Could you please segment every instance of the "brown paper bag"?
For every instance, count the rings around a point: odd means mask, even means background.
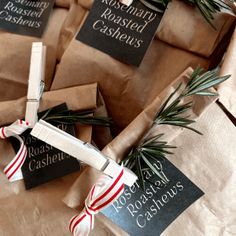
[[[192,7],[178,0],[173,0],[169,4],[156,33],[156,37],[167,43],[185,50],[193,52],[206,57],[210,56],[230,29],[230,27],[236,19],[231,12],[225,12],[216,14],[213,23],[217,29],[213,29],[204,19],[197,8]],[[79,30],[87,16],[89,11],[91,8],[94,0],[72,0],[69,13],[63,25],[61,32],[60,43],[58,51],[58,58],[59,60],[73,38]],[[57,0],[59,6],[68,5],[66,0]]]
[[[31,37],[27,36],[19,35],[0,30],[0,81],[1,85],[0,90],[0,101],[15,99],[26,95],[27,91],[27,85],[28,81],[30,64],[31,48],[33,42],[42,41],[47,47],[46,72],[45,78],[46,90],[48,90],[51,84],[54,74],[56,60],[57,44],[61,26],[66,16],[68,11],[63,8],[54,8],[49,19],[47,27],[44,33],[42,38]]]
[[[121,130],[131,122],[150,102],[184,70],[189,66],[195,67],[199,65],[207,68],[209,63],[208,60],[168,45],[158,40],[153,41],[140,67],[138,68],[124,64],[101,52],[78,41],[73,39],[63,56],[57,70],[51,89],[53,90],[61,88],[90,83],[99,82],[99,87],[103,95],[109,114]]]
[[[194,134],[186,130],[171,143],[179,147],[173,156],[169,158],[178,168],[205,192],[205,195],[178,217],[174,223],[170,225],[162,235],[164,236],[181,235],[186,236],[190,234],[194,236],[201,235],[207,236],[216,235],[236,235],[236,229],[235,225],[236,219],[235,181],[236,177],[235,172],[236,164],[236,148],[235,144],[236,140],[236,128],[217,105],[213,104],[209,109],[198,121],[193,127],[203,131],[204,135],[200,136]]]
[[[230,44],[227,51],[221,68],[220,75],[230,74],[232,75],[230,79],[224,83],[218,86],[218,90],[219,94],[220,95],[219,100],[228,110],[236,119],[236,70],[235,66],[236,56],[236,32],[235,30],[230,43]]]
[[[180,81],[186,81],[192,73],[192,69],[189,68],[182,74],[167,88],[163,92],[157,96],[153,102],[141,113],[137,117],[134,121],[130,123],[128,127],[123,130],[116,138],[103,149],[103,153],[118,162],[120,162],[135,144],[141,140],[141,139],[151,126],[153,122],[154,117],[161,105],[161,104],[174,89],[178,85]],[[88,167],[85,170],[76,181],[72,187],[70,191],[64,200],[67,205],[74,208],[82,209],[84,205],[84,201],[91,187],[97,178],[99,173],[92,168]],[[194,118],[197,119],[202,113],[215,99],[211,97],[193,97],[194,105],[190,115]],[[183,131],[180,127],[164,126],[158,127],[158,131],[168,134],[163,138],[169,142],[179,135]],[[86,185],[83,184],[85,180],[86,177]]]
[[[197,124],[193,127],[205,133],[203,137],[192,132],[175,127],[161,126],[158,127],[158,133],[164,132],[169,135],[163,138],[172,144],[180,148],[175,151],[175,155],[168,158],[176,166],[205,192],[205,196],[196,202],[179,217],[175,221],[162,235],[202,235],[206,236],[215,235],[233,235],[236,233],[234,225],[235,217],[233,213],[236,209],[236,203],[234,196],[234,184],[235,154],[236,129],[227,118],[217,105],[213,104],[214,98],[204,97],[194,97],[194,106],[192,112],[193,117],[197,118]],[[138,142],[149,128],[153,118],[164,98],[174,89],[170,87],[155,99],[151,105],[147,108],[119,135],[102,151],[119,162],[134,144]],[[98,173],[91,168],[87,168],[76,181],[70,190],[64,201],[71,207],[79,209],[83,209],[83,202],[89,190],[87,183],[92,184],[98,176]],[[107,235],[111,232],[115,235],[127,235],[123,232],[117,231],[107,218],[102,217],[104,224],[110,231]],[[96,226],[91,235],[95,235],[100,226]],[[180,77],[176,82],[185,78],[186,74]],[[101,219],[99,214],[96,220]],[[87,184],[83,184],[86,178]],[[207,109],[207,112],[203,113]]]
[[[0,212],[0,235],[9,236],[17,235],[22,236],[29,236],[36,235],[41,236],[45,235],[56,236],[62,236],[71,235],[68,229],[68,222],[75,212],[66,206],[61,200],[68,190],[71,185],[77,177],[78,173],[71,174],[32,189],[28,191],[25,190],[23,181],[18,181],[10,184],[3,173],[4,166],[9,163],[14,154],[11,144],[6,140],[0,140],[0,150],[1,154],[0,169],[0,181],[1,185],[0,200],[1,209]],[[44,93],[40,106],[40,110],[44,110],[53,106],[66,102],[69,109],[76,110],[93,109],[97,107],[97,84],[88,85]],[[10,123],[18,118],[23,118],[25,107],[25,97],[15,101],[0,102],[0,126]],[[77,131],[77,136],[85,141],[91,141],[91,126],[81,127]]]
[[[193,7],[187,4],[182,1],[176,0],[172,0],[168,5],[157,31],[157,36],[162,40],[172,45],[182,49],[196,53],[205,57],[210,57],[221,41],[228,32],[230,28],[235,22],[235,17],[232,13],[228,11],[224,11],[214,15],[214,19],[212,22],[216,29],[213,28],[204,18],[200,13],[197,7]]]

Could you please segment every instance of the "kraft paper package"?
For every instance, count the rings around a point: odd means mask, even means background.
[[[12,158],[15,154],[11,144],[8,140],[0,140],[1,159],[0,164],[0,181],[1,185],[0,202],[1,207],[0,214],[0,235],[8,236],[19,235],[25,235],[30,236],[34,235],[69,236],[68,223],[70,219],[75,213],[75,211],[67,207],[61,200],[68,191],[70,187],[77,177],[79,172],[63,177],[26,191],[24,185],[23,180],[11,183],[9,183],[6,177],[3,173],[3,168]],[[98,109],[99,114],[104,114],[104,104],[97,101],[98,93],[96,84],[73,87],[56,91],[45,92],[40,103],[40,111],[47,109],[65,102],[70,110],[77,110]],[[16,100],[0,102],[0,114],[5,114],[0,116],[0,126],[2,126],[24,117],[26,97]],[[76,131],[77,137],[87,142],[91,142],[91,126],[81,126],[76,127]]]
[[[232,12],[228,11],[224,11],[214,15],[213,26],[214,24],[215,29],[209,24],[206,21],[199,12],[199,10],[190,6],[182,1],[171,1],[168,6],[167,10],[165,12],[161,22],[158,28],[157,34],[158,38],[165,42],[182,49],[195,53],[204,57],[210,57],[217,47],[221,42],[224,37],[228,32],[235,21],[235,16]],[[177,20],[181,15],[181,19]]]
[[[236,152],[236,148],[234,144],[236,140],[236,129],[224,113],[215,102],[215,98],[207,97],[193,97],[194,105],[191,114],[197,122],[193,127],[202,132],[203,136],[188,130],[184,130],[177,127],[160,126],[151,128],[153,133],[165,133],[163,140],[169,141],[169,145],[174,145],[178,147],[174,152],[175,154],[167,157],[171,162],[204,191],[205,195],[197,201],[176,219],[162,234],[166,236],[181,235],[232,235],[236,234],[235,219],[236,202],[234,197],[235,189],[235,164],[236,158],[234,154]],[[129,151],[132,145],[136,144],[150,128],[154,117],[164,99],[172,92],[178,83],[190,75],[191,70],[187,70],[165,90],[132,122],[109,144],[103,149],[103,153],[119,162]],[[84,206],[84,201],[92,185],[99,175],[94,169],[87,167],[72,186],[64,201],[69,206],[78,210],[82,210]],[[90,235],[96,235],[101,226],[100,223],[103,222],[103,228],[106,227],[108,232],[99,235],[128,235],[123,231],[116,229],[111,221],[101,214],[97,214],[96,219],[97,224]]]
[[[12,99],[16,99],[27,95],[27,86],[29,74],[30,62],[31,51],[32,43],[41,41],[47,46],[47,50],[45,78],[45,89],[47,90],[50,88],[52,80],[54,76],[54,72],[56,63],[56,56],[60,30],[63,22],[68,12],[68,9],[60,7],[54,7],[52,11],[43,35],[42,38],[32,37],[8,32],[2,28],[0,31],[0,80],[1,85],[0,92],[0,101],[4,101]]]
[[[140,141],[144,135],[150,128],[152,124],[154,118],[163,101],[164,101],[171,92],[173,92],[176,87],[180,81],[186,81],[192,73],[192,69],[189,68],[175,80],[174,80],[172,84],[158,95],[152,103],[141,113],[136,117],[134,121],[129,124],[118,136],[103,149],[103,153],[113,159],[119,162],[128,154],[133,145]],[[76,182],[72,186],[64,201],[69,207],[75,208],[79,210],[82,210],[84,206],[84,201],[86,197],[92,186],[100,174],[93,168],[87,167],[80,175]],[[190,116],[197,120],[200,116],[209,106],[216,99],[209,97],[193,97],[194,105]],[[161,125],[158,129],[158,132],[167,134],[163,139],[169,141],[176,139],[183,130],[180,128],[167,126],[163,127]],[[109,220],[99,214],[97,217],[99,222],[103,220],[105,226],[109,228],[111,232],[115,231],[113,226]],[[97,228],[95,228],[91,235],[96,235]],[[118,231],[113,234],[118,235],[123,235]],[[103,235],[109,235],[108,233]]]
[[[226,74],[231,74],[231,78],[227,81],[221,85],[218,86],[218,90],[219,94],[220,95],[219,100],[232,115],[236,118],[236,70],[234,65],[236,58],[236,32],[235,30],[224,58],[220,73],[221,75]]]
[[[99,87],[103,95],[109,114],[119,126],[118,132],[128,125],[150,102],[184,70],[189,66],[194,67],[201,66],[208,69],[213,57],[207,57],[210,53],[206,51],[204,57],[191,52],[191,49],[186,48],[186,43],[181,44],[184,50],[169,44],[170,42],[166,39],[167,43],[155,37],[148,50],[140,66],[136,67],[125,64],[98,50],[91,47],[75,39],[75,36],[86,18],[92,5],[93,1],[89,1],[77,0],[72,2],[69,14],[65,21],[64,25],[67,25],[67,30],[70,34],[68,38],[70,42],[65,51],[61,50],[62,57],[57,69],[51,90],[78,85],[96,82],[99,82]],[[206,30],[194,33],[199,37],[207,40],[203,41],[194,40],[194,48],[205,48],[206,45],[207,50],[215,48],[223,35],[227,30],[230,24],[216,31],[208,30],[208,23],[204,21],[198,21],[201,16],[199,12],[194,14],[195,24],[199,23],[197,27],[192,28],[197,31],[203,26]],[[164,31],[170,23],[164,18],[169,17],[168,11],[163,17],[161,25],[162,33],[166,35]],[[177,1],[172,1],[176,3],[169,6],[178,9],[184,6]],[[176,14],[178,24],[182,22],[182,14]],[[174,37],[171,33],[171,39],[177,38],[181,38],[182,31]],[[83,20],[80,19],[82,14],[81,8],[86,12]],[[222,25],[228,17],[219,19]],[[187,16],[192,19],[192,14]],[[175,23],[171,24],[175,29]],[[214,40],[208,40],[208,36],[210,39],[214,38]]]

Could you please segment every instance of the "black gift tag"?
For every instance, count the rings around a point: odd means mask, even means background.
[[[102,51],[123,62],[137,66],[139,66],[154,36],[161,19],[161,15],[159,15],[155,12],[145,7],[140,1],[134,0],[131,6],[122,5],[118,0],[95,0],[91,10],[85,22],[77,36],[77,39],[84,43]]]
[[[65,153],[30,135],[31,130],[29,129],[21,135],[27,147],[27,151],[28,151],[25,163],[22,167],[22,171],[26,189],[29,189],[45,183],[57,178],[62,177],[66,175],[79,170],[80,166],[78,160]],[[73,125],[55,123],[53,122],[49,122],[57,127],[70,134],[75,136],[75,131]],[[53,109],[54,112],[67,111],[67,108],[65,104],[61,104],[63,105],[58,106]],[[15,139],[11,139],[11,141],[15,150],[19,150],[19,143]],[[42,116],[46,112],[42,112],[39,116]]]
[[[36,37],[41,37],[45,29],[52,9],[54,4],[54,0],[0,0],[0,28],[1,28],[7,31],[23,35],[35,36]]]
[[[166,159],[162,162],[158,162],[154,165],[162,172],[166,179],[166,181],[161,180],[150,171],[145,172],[146,184],[146,189],[142,190],[139,184],[135,183],[132,187],[126,187],[124,193],[109,207],[103,210],[103,214],[104,214],[128,233],[132,236],[142,236],[146,235],[151,236],[159,236],[168,226],[172,222],[187,208],[204,194],[199,188],[188,179],[185,175]]]

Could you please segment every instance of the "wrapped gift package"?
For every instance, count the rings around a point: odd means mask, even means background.
[[[165,132],[171,134],[165,137],[165,140],[169,140],[171,144],[178,145],[179,148],[175,155],[170,157],[170,160],[174,162],[179,168],[190,176],[195,176],[195,182],[204,189],[207,194],[199,202],[195,203],[193,208],[183,213],[162,235],[172,235],[177,232],[187,236],[191,232],[195,235],[211,235],[212,233],[219,236],[222,231],[233,235],[235,231],[234,223],[235,219],[229,217],[228,212],[224,209],[231,209],[234,211],[235,202],[231,193],[233,186],[233,179],[235,179],[233,172],[234,164],[229,162],[234,162],[234,145],[232,140],[235,140],[235,127],[212,99],[201,101],[196,100],[192,112],[197,120],[197,127],[204,132],[203,138],[195,134],[190,135],[190,131],[184,131],[177,128],[165,127],[153,128],[153,132]],[[109,144],[104,148],[103,152],[112,157],[118,161],[123,158],[132,145],[137,142],[137,139],[141,138],[150,125],[153,116],[160,105],[162,99],[167,93],[171,91],[171,86],[155,99],[153,103],[149,106],[125,129]],[[83,208],[84,198],[83,194],[90,189],[93,183],[97,179],[95,169],[87,168],[77,179],[64,200],[70,207],[79,209]],[[104,222],[104,226],[109,227],[111,235],[115,231],[114,235],[127,235],[115,230],[112,223],[106,222],[103,215],[98,215],[100,221]],[[222,150],[225,143],[229,143],[233,146],[225,152]],[[181,75],[175,82],[183,80],[187,73],[191,72],[191,70]],[[83,184],[85,180],[89,180],[91,186],[87,190],[88,184]],[[221,129],[219,123],[224,122],[225,129]],[[218,137],[218,133],[224,139],[223,144]],[[191,163],[185,163],[189,156],[191,156]],[[212,147],[208,149],[202,147],[206,145]],[[213,121],[210,130],[207,129]],[[227,204],[225,201],[225,196],[227,196]],[[206,218],[209,225],[206,226]],[[98,233],[100,225],[97,225]],[[224,174],[219,175],[222,170]],[[225,156],[224,160],[221,156]],[[219,218],[224,220],[218,220]]]
[[[230,29],[234,21],[234,15],[223,13],[216,20],[217,30],[212,29],[202,18],[197,9],[193,9],[187,10],[185,5],[179,1],[173,1],[164,15],[158,28],[156,36],[151,44],[143,61],[140,67],[136,68],[120,62],[112,58],[108,55],[82,43],[74,37],[80,29],[81,25],[86,18],[92,5],[93,1],[81,1],[73,1],[68,17],[65,20],[65,28],[63,34],[67,36],[68,45],[57,68],[51,90],[89,83],[98,82],[106,103],[108,111],[119,126],[121,130],[131,122],[154,98],[159,93],[167,86],[185,69],[189,66],[194,67],[201,66],[208,70],[211,63],[215,58],[211,57],[224,36]],[[182,26],[186,32],[188,39],[182,30],[178,30]],[[185,21],[189,27],[193,32],[187,29]],[[182,11],[188,12],[183,16]],[[66,77],[69,72],[71,77]],[[82,21],[82,13],[85,19]],[[142,97],[138,96],[142,93]]]
[[[2,189],[0,196],[0,236],[90,236],[170,236],[174,235],[213,236],[236,236],[236,202],[235,198],[236,168],[236,81],[235,61],[236,57],[236,5],[232,1],[222,0],[203,1],[177,0],[160,1],[142,0],[2,0],[0,5],[0,181]],[[33,46],[36,42],[46,57],[40,61]],[[36,116],[35,123],[28,122],[27,116]],[[38,29],[30,25],[32,19],[39,23]],[[36,91],[37,97],[29,97],[31,90]],[[34,108],[29,115],[28,107],[32,102]],[[17,166],[11,177],[8,172]],[[34,171],[30,163],[35,160]],[[36,81],[32,89],[32,79]],[[25,172],[28,164],[29,173]],[[43,168],[50,165],[50,169]]]
[[[2,86],[1,87],[1,95],[0,97],[1,101],[16,99],[26,95],[27,91],[27,86],[29,69],[30,61],[30,54],[32,42],[42,41],[47,47],[47,60],[45,82],[45,86],[46,90],[49,90],[54,76],[54,72],[57,59],[57,48],[61,27],[66,16],[68,12],[68,9],[60,7],[55,6],[52,12],[46,29],[42,37],[42,38],[31,37],[23,35],[19,35],[11,33],[1,30],[0,35],[0,43],[1,51],[6,53],[2,54],[0,65],[0,78]],[[9,90],[5,90],[5,86],[8,86]]]
[[[33,235],[40,233],[40,234],[53,235],[66,235],[68,232],[67,225],[69,220],[75,212],[66,207],[61,200],[65,195],[69,188],[78,176],[78,171],[49,183],[38,187],[29,191],[25,190],[23,181],[19,181],[9,185],[3,173],[1,171],[1,183],[4,190],[1,195],[0,198],[2,208],[1,210],[1,235],[8,235],[24,234]],[[105,111],[101,101],[97,100],[98,95],[97,84],[92,84],[90,85],[80,86],[44,93],[40,106],[40,111],[47,109],[60,104],[66,102],[68,108],[77,111],[91,109],[97,109],[99,113],[104,113]],[[15,100],[1,102],[1,113],[6,113],[6,116],[1,116],[1,126],[12,122],[17,118],[24,118],[25,102],[26,98],[22,96],[22,98]],[[92,131],[92,127],[88,125],[76,125],[76,136],[82,140],[87,142],[91,142]],[[9,142],[1,140],[0,147],[4,157],[1,162],[1,169],[11,158],[14,152],[12,146]],[[55,217],[57,223],[51,224],[51,219]],[[9,227],[9,225],[15,225],[18,227]],[[58,223],[60,226],[56,227]],[[5,214],[6,217],[2,218]],[[108,133],[106,137],[108,138]]]

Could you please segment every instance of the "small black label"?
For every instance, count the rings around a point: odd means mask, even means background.
[[[19,34],[33,36],[37,37],[41,37],[45,29],[52,9],[54,4],[54,0],[0,0],[0,28],[4,29],[7,31]]]
[[[95,0],[91,10],[85,22],[77,36],[77,39],[86,44],[104,52],[121,61],[132,65],[139,66],[154,36],[161,19],[161,15],[159,15],[155,12],[145,7],[140,1],[134,0],[131,6],[122,5],[118,0]]]
[[[65,153],[30,135],[31,129],[29,129],[21,135],[21,136],[25,142],[28,151],[26,161],[22,167],[22,171],[26,189],[29,189],[50,181],[57,178],[62,177],[66,175],[79,170],[80,166],[78,160]],[[60,124],[52,122],[48,122],[70,134],[75,136],[75,131],[73,125],[64,124]],[[53,108],[53,111],[56,112],[62,111],[61,112],[68,110],[65,104]],[[12,143],[15,150],[19,150],[19,143],[14,139],[12,139]],[[40,116],[46,112],[44,112],[38,115]]]
[[[166,181],[161,180],[150,171],[145,172],[146,184],[145,190],[140,189],[140,184],[136,183],[131,187],[126,187],[124,193],[110,206],[103,211],[104,214],[128,233],[132,236],[141,236],[145,235],[152,236],[159,236],[168,226],[172,222],[187,208],[204,194],[199,188],[188,179],[185,175],[166,159],[162,162],[157,161],[156,166],[162,173],[166,177]]]

